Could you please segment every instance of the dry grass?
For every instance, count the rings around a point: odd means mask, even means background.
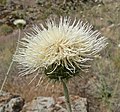
[[[55,98],[61,95],[64,95],[62,94],[61,93],[61,87],[60,85],[54,86],[51,84],[46,88],[46,84],[42,84],[38,86],[36,86],[38,81],[37,79],[40,77],[38,77],[33,83],[29,84],[29,82],[30,82],[32,78],[19,78],[21,77],[17,78],[17,77],[13,79],[12,80],[13,83],[11,83],[11,81],[6,84],[5,89],[6,90],[7,90],[12,93],[16,93],[20,95],[27,100],[25,101],[28,102],[39,96],[51,96]]]
[[[100,30],[108,39],[109,44],[106,49],[102,52],[100,57],[97,59],[95,61],[92,65],[92,70],[87,74],[83,74],[84,78],[76,78],[69,83],[69,89],[71,94],[78,95],[89,98],[88,99],[89,105],[89,111],[92,112],[119,112],[120,98],[120,48],[118,48],[118,44],[120,44],[120,3],[118,2],[113,2],[108,4],[88,5],[83,4],[82,6],[75,6],[78,8],[74,9],[74,5],[72,5],[70,1],[69,3],[68,1],[67,6],[65,9],[64,5],[55,5],[51,7],[51,2],[47,2],[44,6],[39,6],[42,11],[39,13],[41,13],[40,17],[37,18],[37,22],[45,19],[51,17],[62,15],[62,16],[66,15],[70,15],[71,17],[75,17],[80,18],[84,21],[88,21],[89,23],[93,24],[94,28]],[[62,95],[62,90],[60,85],[57,85],[57,87],[53,88],[51,84],[48,88],[46,92],[44,88],[47,86],[43,84],[39,87],[35,87],[36,84],[39,78],[36,79],[32,84],[28,85],[32,77],[33,76],[23,77],[25,78],[16,77],[18,76],[16,66],[15,64],[12,68],[12,69],[8,78],[7,84],[5,86],[5,90],[10,92],[17,93],[24,97],[26,101],[30,101],[34,98],[41,95],[46,96],[52,96],[56,97]],[[6,72],[10,62],[15,49],[16,44],[15,43],[17,35],[17,31],[14,31],[13,34],[5,36],[1,36],[0,39],[0,76],[3,81],[3,77]],[[50,12],[54,12],[54,16],[52,13]]]

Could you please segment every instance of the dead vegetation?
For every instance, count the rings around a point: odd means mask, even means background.
[[[8,15],[16,18],[16,16],[11,15],[19,12],[23,18],[27,20],[27,26],[23,30],[29,29],[32,23],[37,23],[51,17],[68,16],[80,18],[84,21],[88,21],[91,24],[93,24],[94,28],[100,30],[102,34],[108,38],[109,45],[107,47],[95,61],[92,65],[92,68],[88,74],[82,74],[83,78],[76,78],[69,83],[69,89],[71,94],[82,96],[87,98],[89,103],[89,112],[119,112],[120,110],[120,73],[120,47],[117,46],[120,44],[120,2],[115,1],[109,2],[104,1],[95,3],[96,2],[86,2],[86,3],[81,1],[77,2],[66,1],[66,4],[63,4],[63,1],[57,0],[56,2],[51,0],[44,2],[36,4],[33,0],[30,1],[36,5],[30,6],[29,2],[25,1],[26,6],[20,2],[16,2],[15,6],[17,7],[17,12],[11,11]],[[28,84],[32,78],[32,76],[24,77],[22,78],[18,77],[17,71],[16,64],[14,64],[9,75],[7,82],[5,86],[4,90],[22,95],[27,101],[29,101],[38,96],[52,96],[56,97],[61,95],[61,87],[62,86],[58,85],[54,88],[53,85],[49,85],[47,91],[45,91],[46,85],[42,84],[40,87],[36,87],[37,82],[39,77],[29,85]],[[3,29],[4,22],[0,27],[0,33],[2,36],[0,34],[0,84],[2,84],[3,79],[9,65],[12,59],[12,56],[15,50],[17,34],[17,30],[12,26],[9,27],[13,29],[13,33],[11,33],[11,29],[5,30],[5,33],[3,32],[4,28]],[[7,15],[2,17],[5,19],[9,20]],[[25,8],[20,9],[19,5],[23,6]],[[13,22],[7,23],[9,26]]]

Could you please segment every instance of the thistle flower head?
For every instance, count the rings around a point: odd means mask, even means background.
[[[120,47],[120,44],[118,44],[118,47]]]
[[[13,24],[17,26],[22,26],[26,25],[26,21],[22,19],[18,19],[14,21]]]
[[[64,18],[61,17],[58,23],[51,19],[46,22],[45,26],[44,27],[41,23],[41,27],[35,26],[33,26],[33,29],[31,33],[26,33],[24,38],[21,39],[20,44],[21,45],[17,51],[12,60],[18,62],[20,66],[19,65],[20,73],[23,74],[28,74],[32,73],[41,68],[45,69],[46,76],[47,76],[51,79],[59,80],[60,79],[68,79],[72,77],[81,70],[84,70],[88,68],[87,62],[93,60],[93,59],[97,53],[98,54],[106,45],[106,39],[103,37],[101,35],[98,31],[92,31],[93,27],[87,23],[83,23],[82,21],[78,21],[75,19],[72,23],[71,19],[66,17]]]

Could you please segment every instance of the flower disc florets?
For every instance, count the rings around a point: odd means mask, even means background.
[[[19,73],[24,74],[29,74],[41,68],[45,68],[45,72],[49,78],[57,80],[61,78],[68,78],[68,79],[75,75],[76,72],[77,74],[79,70],[84,70],[88,68],[87,61],[92,60],[93,60],[94,56],[98,53],[105,47],[107,43],[105,38],[100,36],[100,33],[97,31],[93,31],[92,29],[93,27],[87,23],[83,23],[82,21],[77,21],[76,19],[72,22],[70,18],[63,18],[61,17],[59,22],[58,23],[53,20],[48,20],[44,27],[41,23],[41,27],[35,26],[33,27],[33,31],[30,33],[26,33],[26,35],[20,42],[21,45],[14,56],[13,60],[19,63],[21,72]],[[60,71],[62,72],[60,76]]]

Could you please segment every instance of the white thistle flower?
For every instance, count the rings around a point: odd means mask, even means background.
[[[15,25],[19,25],[20,24],[24,26],[26,23],[26,21],[22,19],[18,19],[14,21],[13,24]]]
[[[120,44],[118,44],[118,47],[120,47]]]
[[[48,20],[46,23],[46,27],[41,24],[41,28],[37,26],[33,26],[33,31],[30,33],[26,33],[24,38],[21,39],[20,44],[21,45],[14,56],[13,61],[15,61],[19,63],[19,69],[21,70],[20,73],[25,75],[28,74],[32,73],[42,68],[48,69],[49,67],[50,66],[54,64],[52,67],[51,73],[47,74],[51,74],[60,66],[64,67],[64,68],[72,73],[76,73],[76,69],[84,70],[84,69],[89,67],[86,62],[93,59],[97,53],[98,54],[107,44],[105,38],[101,36],[100,32],[91,30],[93,27],[87,23],[83,23],[82,21],[78,21],[75,19],[72,23],[71,19],[66,17],[64,18],[61,17],[59,23],[55,22],[55,20]]]

